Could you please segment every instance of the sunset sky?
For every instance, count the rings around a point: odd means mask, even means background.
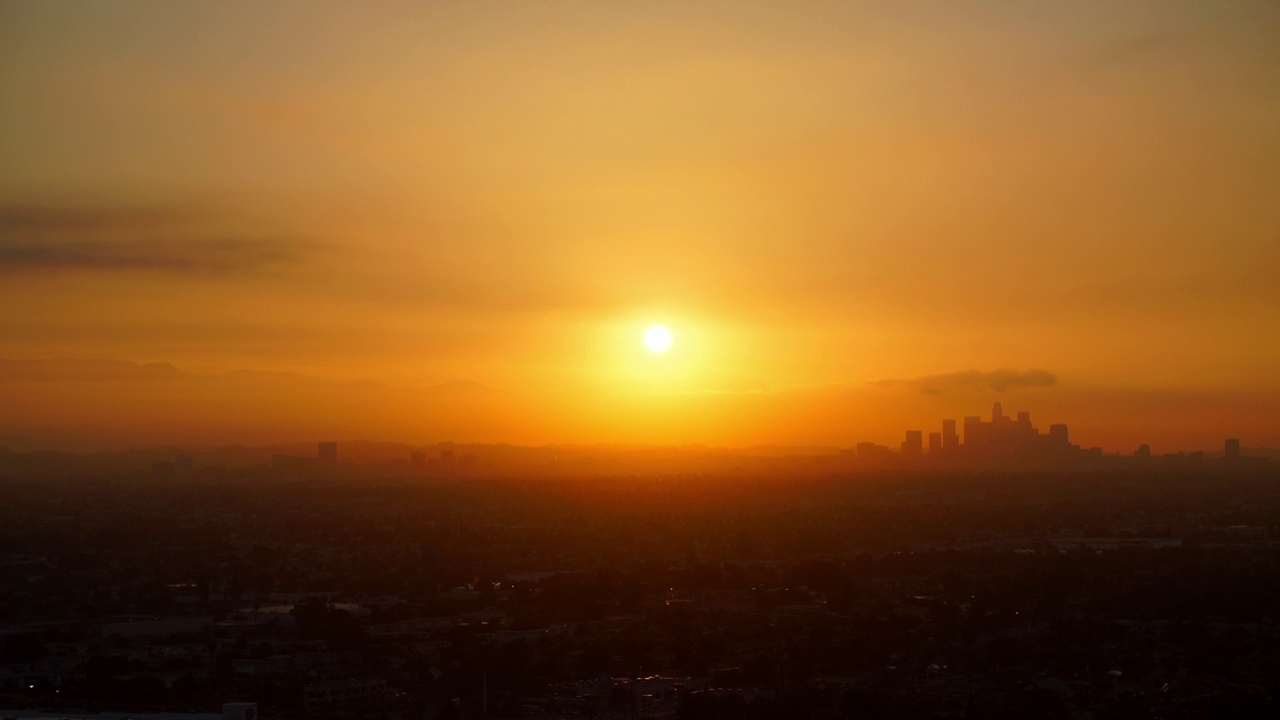
[[[988,413],[992,402],[1030,411],[1036,423],[1069,422],[1073,441],[1126,453],[1145,441],[1157,452],[1218,448],[1228,435],[1249,446],[1280,445],[1280,6],[1271,1],[677,2],[387,2],[383,3],[0,2],[0,357],[11,362],[0,379],[0,436],[69,447],[333,439],[828,445],[899,441],[904,428],[934,430],[942,418]],[[671,348],[655,354],[641,340],[654,323],[671,329]],[[158,368],[97,372],[101,360],[173,364]]]

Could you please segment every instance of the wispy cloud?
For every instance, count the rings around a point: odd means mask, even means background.
[[[925,394],[939,394],[952,391],[992,391],[1001,392],[1011,389],[1054,387],[1059,381],[1056,375],[1045,370],[1031,369],[1020,371],[1009,369],[1000,369],[987,372],[971,370],[907,379],[883,379],[870,384],[886,389],[899,388],[913,389]]]
[[[108,206],[80,206],[58,205],[12,204],[0,204],[0,236],[85,232],[95,233],[109,231],[149,229],[173,224],[189,218],[191,214],[175,207],[158,205]]]
[[[313,248],[313,244],[305,241],[271,238],[237,238],[160,241],[81,241],[34,243],[28,242],[12,242],[6,238],[0,238],[0,269],[32,269],[141,270],[220,274],[250,271],[266,267],[299,263]]]
[[[0,205],[0,272],[48,271],[65,269],[95,271],[152,271],[182,273],[226,274],[246,272],[300,263],[320,248],[314,241],[289,237],[220,236],[188,227],[200,224],[200,218],[169,207],[74,207],[19,205]]]

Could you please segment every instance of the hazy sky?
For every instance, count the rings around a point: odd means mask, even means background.
[[[468,380],[517,397],[521,411],[488,430],[472,422],[458,439],[530,442],[896,442],[902,429],[986,411],[994,400],[1032,412],[1039,423],[1070,422],[1079,441],[1129,453],[1140,439],[1163,451],[1241,437],[1246,446],[1280,443],[1280,7],[1271,1],[875,2],[524,2],[377,3],[0,2],[0,359],[103,358],[172,363],[190,374],[277,371],[411,388]],[[0,377],[0,396],[46,407],[43,427],[82,425],[74,399],[99,393],[90,382],[69,393]],[[415,398],[369,433],[415,441],[451,439],[451,427]],[[639,339],[651,323],[666,323],[676,338],[669,353],[648,354]],[[0,408],[0,431],[23,432],[25,419]]]

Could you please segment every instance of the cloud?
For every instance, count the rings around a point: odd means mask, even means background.
[[[198,224],[201,218],[178,209],[158,206],[138,207],[77,207],[18,205],[0,205],[0,271],[46,271],[67,269],[97,271],[152,271],[202,274],[230,274],[299,263],[320,247],[311,240],[282,237],[222,236],[179,226]]]
[[[27,269],[140,270],[221,274],[258,270],[266,267],[299,263],[313,248],[313,244],[305,241],[274,238],[236,238],[160,241],[79,241],[44,243],[12,242],[0,237],[0,269]]]
[[[26,235],[74,232],[79,233],[94,233],[119,230],[142,230],[171,224],[188,218],[190,214],[174,207],[156,205],[115,207],[107,206],[81,206],[14,204],[0,204],[0,237],[8,237],[12,235]]]
[[[913,389],[925,394],[940,394],[952,391],[991,391],[1002,392],[1009,389],[1038,388],[1056,386],[1059,381],[1056,375],[1045,370],[1033,369],[1022,371],[1007,369],[1000,369],[988,372],[972,370],[908,379],[883,379],[870,384],[886,389],[901,388]]]

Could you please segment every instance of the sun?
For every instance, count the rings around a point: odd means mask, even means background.
[[[645,332],[643,340],[645,346],[652,352],[659,353],[666,351],[670,347],[672,340],[672,334],[666,327],[659,325],[649,327]]]

